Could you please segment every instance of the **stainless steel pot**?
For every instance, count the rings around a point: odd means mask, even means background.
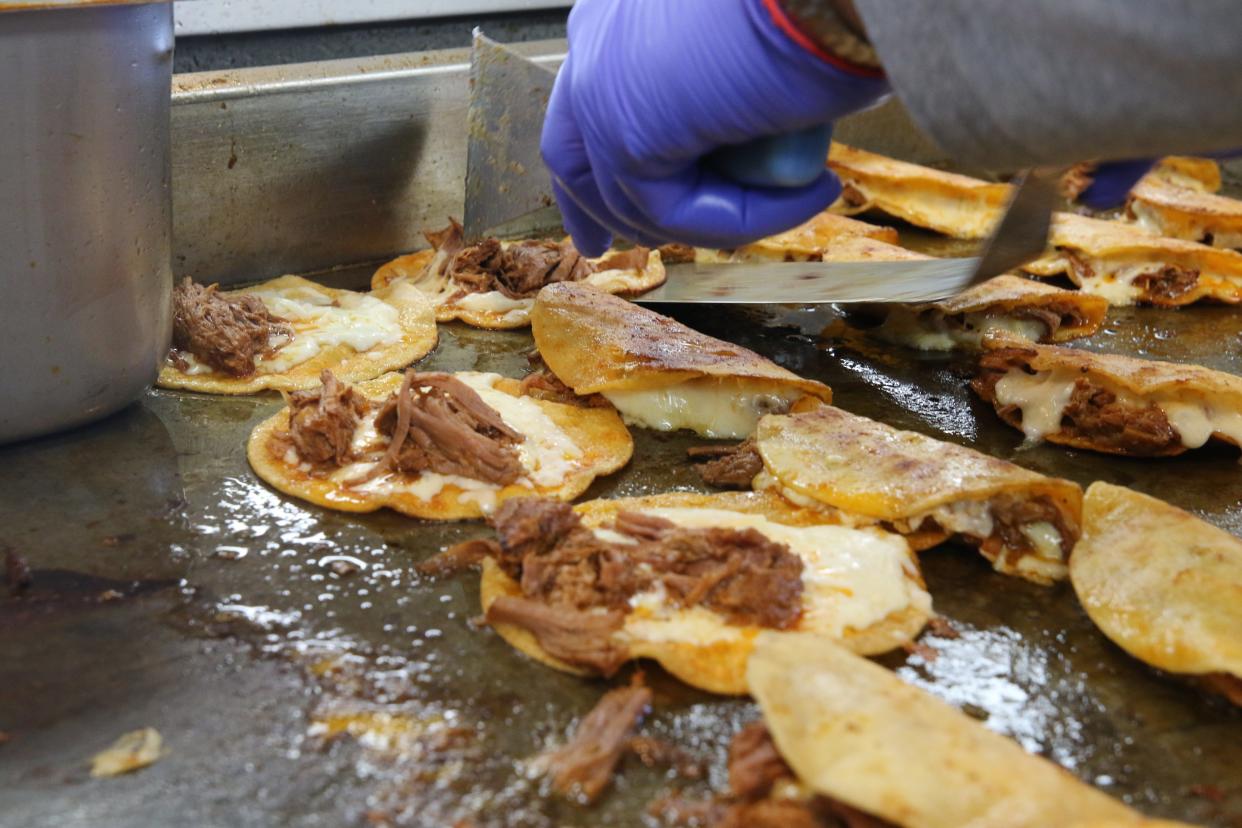
[[[87,0],[29,3],[0,2],[0,443],[51,432],[100,418],[136,400],[155,378],[169,341],[171,203],[169,131],[173,38],[172,3]]]

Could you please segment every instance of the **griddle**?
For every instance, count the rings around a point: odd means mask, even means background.
[[[281,407],[279,396],[223,398],[156,390],[139,404],[93,427],[0,450],[0,546],[26,558],[34,583],[17,597],[0,590],[0,732],[0,824],[28,826],[332,826],[368,824],[511,826],[640,826],[649,802],[673,788],[702,793],[725,785],[723,761],[729,738],[758,711],[747,699],[715,697],[689,689],[649,664],[640,665],[656,695],[644,733],[669,739],[708,760],[709,772],[700,782],[679,780],[629,759],[611,791],[593,808],[547,796],[527,760],[562,739],[613,682],[577,679],[532,663],[480,625],[476,574],[429,580],[413,568],[451,543],[489,534],[480,523],[427,524],[387,512],[356,516],[326,511],[273,492],[250,473],[243,451],[250,429]],[[1242,825],[1242,712],[1129,658],[1094,629],[1066,583],[1048,589],[995,573],[974,550],[946,545],[921,555],[934,606],[962,633],[956,640],[928,638],[936,659],[898,653],[881,659],[887,666],[1145,813],[1225,828]],[[841,407],[1086,484],[1100,478],[1158,496],[1242,535],[1242,475],[1236,450],[1211,448],[1164,461],[1131,460],[1045,446],[1031,449],[966,387],[971,360],[883,346],[850,328],[833,309],[662,307],[694,328],[753,349],[801,375],[829,383]],[[1112,309],[1104,330],[1080,347],[1202,364],[1242,375],[1242,314],[1225,307],[1199,306],[1182,310]],[[697,437],[635,430],[635,462],[592,487],[587,498],[705,489],[684,457]],[[423,368],[524,374],[532,341],[527,332],[485,332],[450,323]],[[90,779],[88,759],[126,731],[146,726],[161,730],[168,755],[149,768],[116,779]],[[901,226],[903,243],[941,256],[972,251]],[[334,274],[337,285],[364,286],[371,267]]]

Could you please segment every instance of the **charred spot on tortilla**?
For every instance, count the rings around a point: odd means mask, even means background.
[[[460,320],[477,327],[500,329],[526,327],[535,295],[548,283],[583,282],[612,293],[638,295],[661,285],[666,277],[660,252],[641,247],[607,253],[603,257],[592,259],[582,256],[568,239],[557,241],[546,239],[507,241],[490,238],[466,245],[461,225],[452,219],[444,230],[424,233],[432,249],[404,256],[382,266],[372,278],[373,287],[406,281],[426,294],[434,306],[438,321]]]
[[[249,460],[258,475],[277,489],[328,508],[362,512],[388,507],[415,517],[450,520],[482,516],[510,497],[537,495],[568,500],[579,495],[596,477],[620,469],[632,454],[632,438],[614,410],[561,404],[525,396],[518,382],[494,374],[417,372],[413,370],[350,387],[326,372],[321,389],[290,396],[288,407],[254,429],[248,448]]]
[[[1022,431],[1028,444],[1049,442],[1106,453],[1143,457],[1174,456],[1216,440],[1242,446],[1242,379],[1202,367],[1018,342],[1009,338],[993,336],[986,341],[972,389],[995,408],[1002,421]]]
[[[593,501],[573,507],[546,499],[508,500],[491,517],[498,535],[484,564],[481,593],[487,620],[513,646],[546,665],[574,673],[612,675],[627,659],[653,658],[686,683],[714,692],[738,694],[751,641],[758,630],[808,630],[863,652],[884,652],[914,638],[930,615],[930,602],[908,545],[899,537],[873,529],[858,530],[833,524],[835,511],[794,507],[775,495],[746,493],[708,495],[679,493],[610,501]]]
[[[578,395],[602,394],[631,423],[661,431],[692,430],[705,437],[743,439],[751,434],[759,417],[771,411],[785,411],[805,396],[830,402],[831,390],[823,384],[801,378],[747,349],[694,331],[681,323],[586,285],[562,283],[542,289],[531,312],[532,331],[540,354],[551,372]]]
[[[247,394],[267,390],[288,392],[315,388],[325,370],[344,381],[368,380],[422,358],[434,347],[437,339],[433,309],[418,291],[399,285],[366,294],[330,288],[298,277],[286,276],[252,287],[223,293],[214,285],[205,287],[184,279],[173,291],[173,346],[159,376],[159,386],[223,394]]]
[[[1242,707],[1242,603],[1237,600],[1238,585],[1242,583],[1242,540],[1161,500],[1118,486],[1097,481],[1089,487],[1084,503],[1084,532],[1070,563],[1071,583],[1089,617],[1109,639],[1139,660],[1169,673],[1194,679]]]
[[[1082,489],[1070,481],[1048,477],[968,448],[890,426],[826,405],[814,410],[787,416],[766,416],[758,426],[756,445],[766,468],[756,479],[756,488],[774,491],[796,503],[821,503],[841,511],[854,525],[879,525],[909,535],[916,548],[925,548],[955,535],[977,547],[998,571],[1046,584],[1065,577],[1066,562],[1080,532]]]

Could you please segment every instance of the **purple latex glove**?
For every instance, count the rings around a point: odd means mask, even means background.
[[[1139,159],[1099,163],[1091,176],[1091,184],[1077,197],[1079,202],[1094,210],[1105,210],[1118,206],[1124,202],[1129,192],[1154,165],[1156,159]]]
[[[650,246],[673,242],[720,248],[735,247],[795,226],[827,207],[840,193],[840,182],[820,165],[812,182],[789,187],[779,164],[756,164],[774,170],[772,187],[755,183],[764,175],[730,176],[721,171],[737,167],[705,158],[716,150],[760,138],[814,130],[878,100],[889,90],[882,75],[853,67],[824,54],[794,28],[774,0],[578,0],[569,18],[569,55],[557,78],[542,135],[542,151],[565,222],[579,249],[591,256],[604,252],[614,233]]]

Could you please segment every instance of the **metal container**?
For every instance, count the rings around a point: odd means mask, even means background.
[[[169,340],[171,202],[169,132],[173,23],[171,2],[103,2],[91,0],[8,4],[0,0],[0,245],[0,443],[51,432],[103,417],[136,400],[155,378]]]

